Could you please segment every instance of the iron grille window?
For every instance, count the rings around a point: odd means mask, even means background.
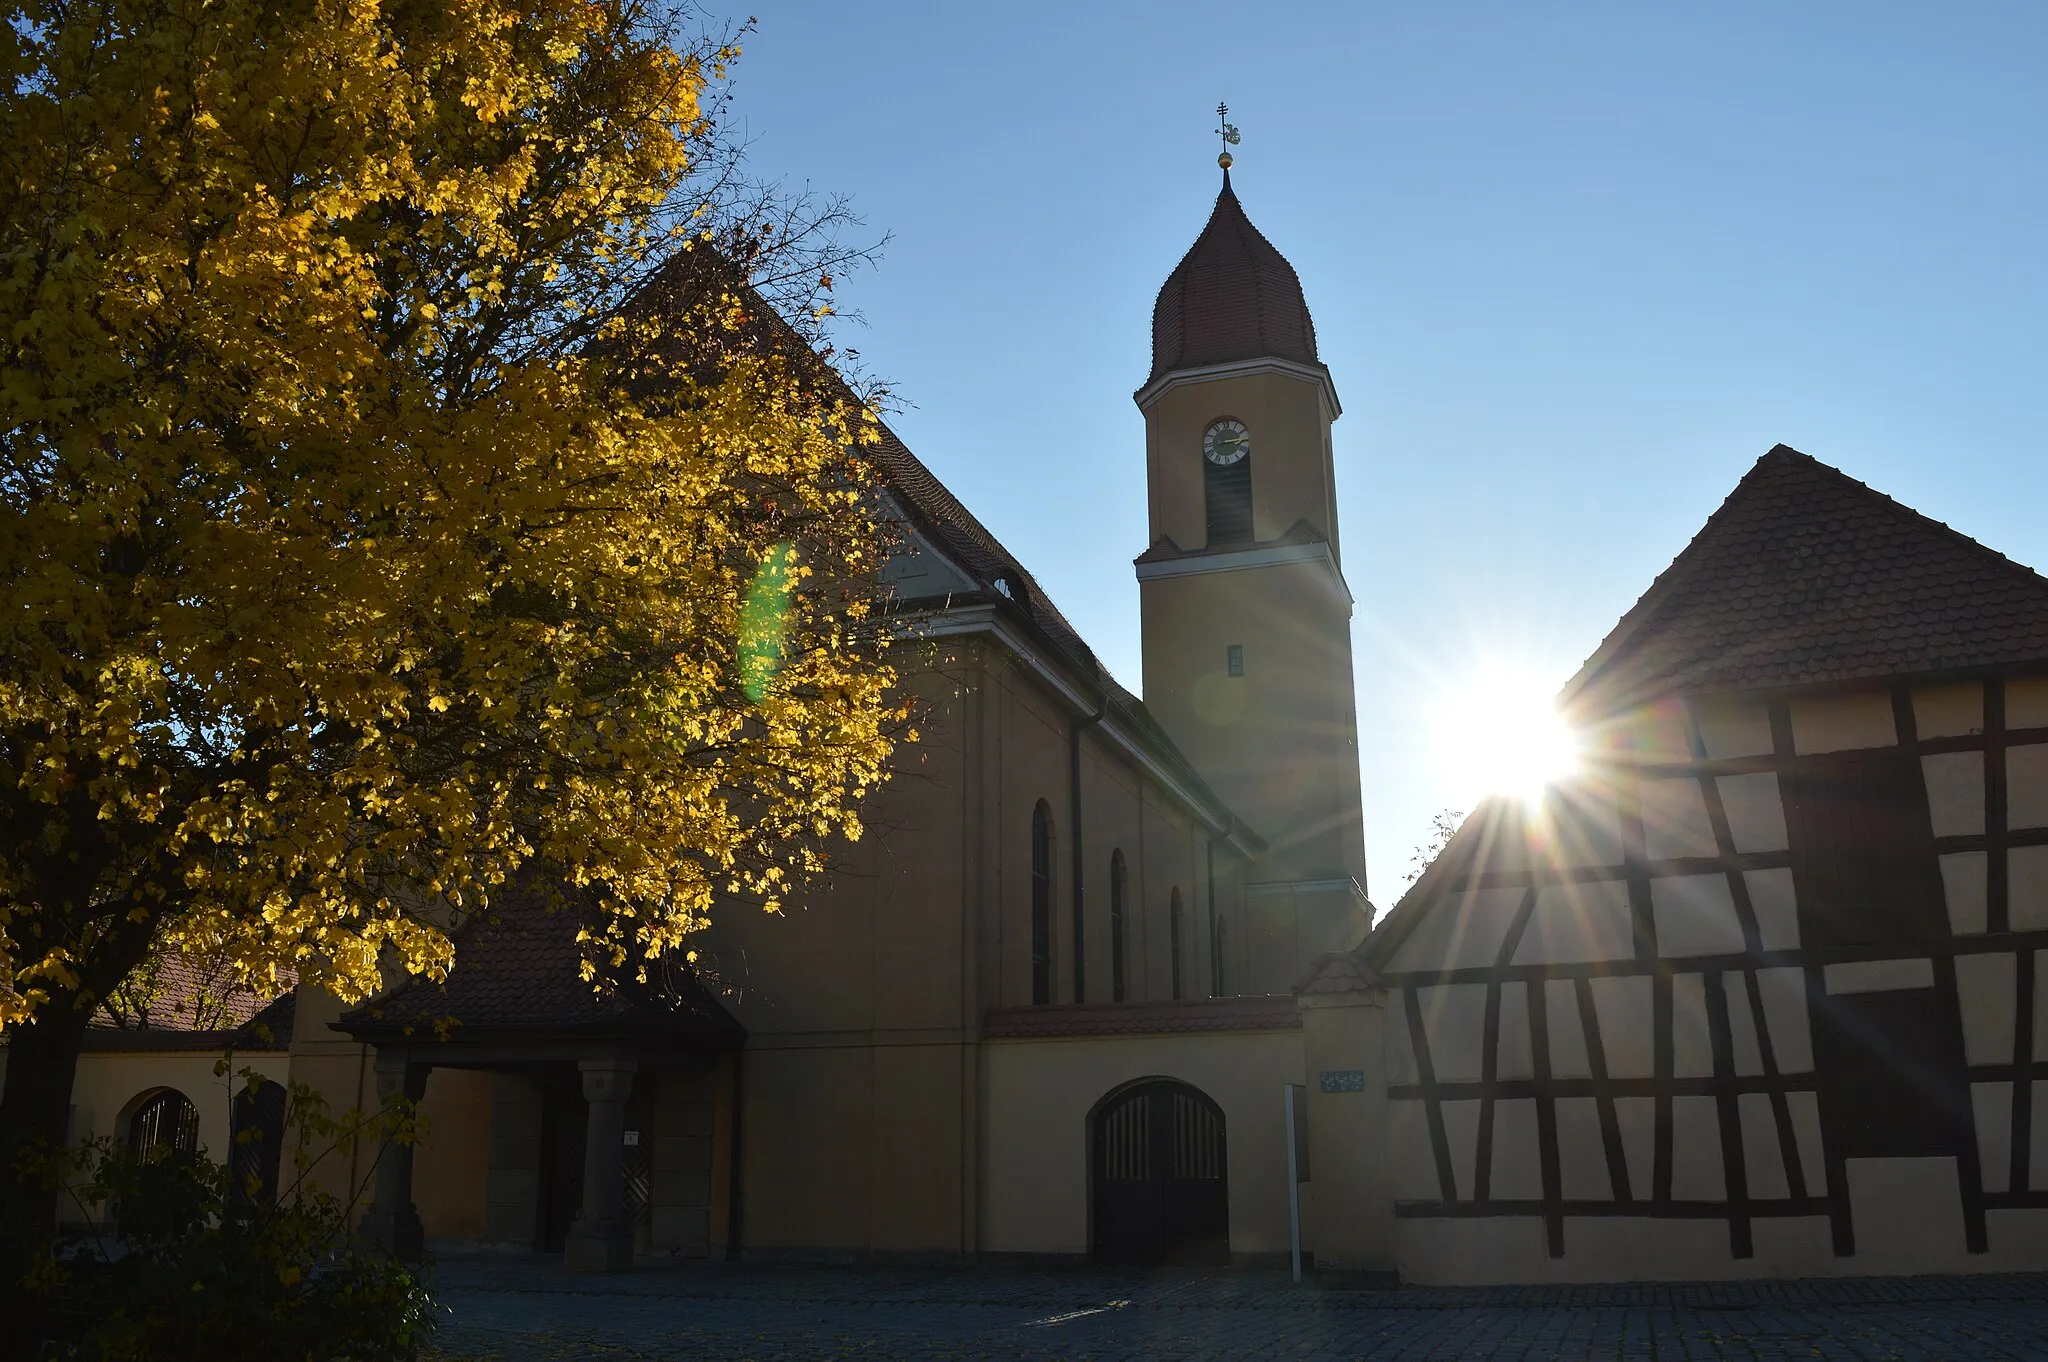
[[[151,1098],[133,1115],[129,1134],[131,1146],[139,1153],[146,1155],[161,1147],[181,1153],[195,1152],[198,1147],[199,1113],[195,1105],[180,1092],[166,1088]]]
[[[1051,998],[1051,963],[1052,859],[1050,813],[1046,804],[1040,800],[1033,812],[1031,839],[1032,884],[1031,895],[1032,1000],[1036,1004],[1048,1004]]]

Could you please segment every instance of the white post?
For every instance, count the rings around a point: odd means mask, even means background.
[[[1283,1084],[1283,1101],[1285,1115],[1292,1280],[1298,1285],[1302,1280],[1301,1253],[1298,1151],[1295,1085]]]

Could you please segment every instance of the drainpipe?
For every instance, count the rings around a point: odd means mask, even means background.
[[[1082,833],[1082,795],[1081,740],[1084,731],[1102,722],[1106,714],[1108,700],[1103,696],[1094,715],[1076,719],[1070,731],[1070,824],[1072,828],[1072,901],[1074,948],[1074,1003],[1084,1002],[1085,997],[1084,866],[1084,841]]]

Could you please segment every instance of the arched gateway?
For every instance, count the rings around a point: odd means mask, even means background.
[[[1145,1079],[1115,1092],[1100,1105],[1091,1120],[1092,1248],[1096,1262],[1121,1265],[1216,1264],[1229,1260],[1226,1123],[1218,1104],[1194,1087],[1173,1079]]]

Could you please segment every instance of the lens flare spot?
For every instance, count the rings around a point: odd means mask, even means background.
[[[1492,795],[1515,796],[1533,805],[1540,802],[1548,788],[1575,775],[1581,767],[1581,742],[1550,699],[1555,688],[1527,669],[1508,666],[1488,667],[1449,692],[1437,720],[1437,745],[1452,781],[1474,798]]]
[[[766,696],[781,665],[796,558],[795,546],[784,542],[770,550],[752,577],[741,611],[738,628],[738,665],[742,689],[749,701],[758,705]]]

